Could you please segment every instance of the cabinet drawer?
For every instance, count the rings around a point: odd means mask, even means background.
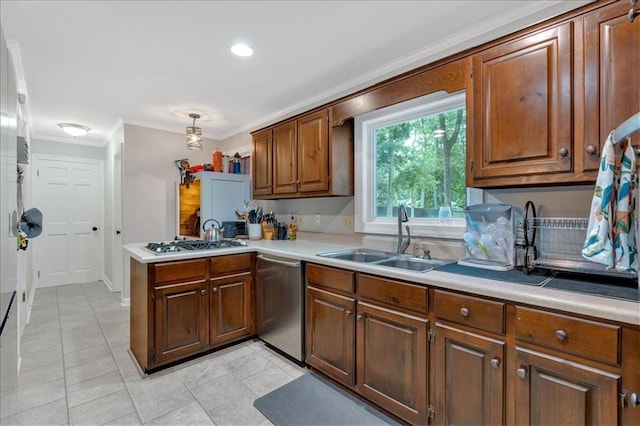
[[[433,307],[434,311],[439,318],[495,333],[504,334],[505,303],[487,300],[476,297],[463,295],[439,290],[435,290]]]
[[[555,349],[588,358],[613,364],[619,364],[620,342],[621,327],[617,326],[579,319],[557,314],[553,314],[516,306],[516,338],[521,341]]]
[[[427,287],[389,280],[366,275],[358,274],[358,293],[361,297],[382,302],[391,305],[405,308],[424,313],[428,311],[428,294]]]
[[[306,284],[312,284],[348,293],[355,293],[355,281],[354,279],[355,273],[350,271],[308,264],[306,267]]]
[[[200,259],[196,260],[193,260],[170,262],[155,264],[151,266],[152,281],[154,284],[158,284],[176,282],[197,281],[205,279],[207,272],[207,261],[204,259]]]
[[[210,258],[210,269],[212,277],[224,274],[230,274],[248,271],[251,269],[252,261],[252,253],[245,253],[245,254],[218,256]]]

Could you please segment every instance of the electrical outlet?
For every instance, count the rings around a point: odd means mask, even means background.
[[[353,220],[353,216],[349,215],[345,215],[347,216],[344,216],[345,224],[345,228],[350,229],[352,229],[354,225]]]
[[[316,225],[319,225],[320,223],[320,216],[319,214],[315,214],[314,221]]]

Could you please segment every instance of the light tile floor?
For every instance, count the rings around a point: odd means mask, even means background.
[[[119,293],[111,293],[101,281],[78,285],[68,285],[36,290],[30,319],[21,342],[22,365],[20,374],[3,380],[0,404],[4,407],[0,424],[52,425],[57,424],[92,425],[188,425],[268,425],[272,424],[252,405],[255,399],[304,374],[305,370],[267,348],[260,341],[248,341],[145,377],[140,375],[129,354],[129,310],[119,304]]]

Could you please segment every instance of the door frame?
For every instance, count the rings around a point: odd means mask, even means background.
[[[112,211],[111,218],[112,224],[111,235],[112,275],[112,279],[110,288],[112,292],[122,292],[124,279],[123,268],[122,231],[122,190],[123,150],[122,144],[119,144],[119,148],[113,155],[112,197]],[[118,235],[115,233],[119,230],[121,233]]]
[[[98,198],[99,202],[98,209],[98,228],[103,231],[98,234],[99,245],[98,280],[104,282],[105,272],[105,251],[104,246],[105,242],[104,237],[105,230],[104,221],[105,212],[104,205],[104,160],[100,159],[87,158],[36,153],[32,154],[33,166],[29,168],[30,174],[32,201],[33,206],[37,206],[40,202],[38,184],[39,160],[47,160],[96,165],[98,168]],[[40,266],[40,261],[33,251],[32,269],[34,289],[41,288],[38,273]]]

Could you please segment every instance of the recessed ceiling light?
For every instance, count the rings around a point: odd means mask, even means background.
[[[81,125],[70,123],[58,123],[58,126],[66,133],[74,137],[83,136],[87,134],[91,130],[89,127]]]
[[[238,56],[245,57],[252,56],[253,52],[252,48],[247,45],[243,43],[238,43],[233,45],[230,49],[232,53]]]

